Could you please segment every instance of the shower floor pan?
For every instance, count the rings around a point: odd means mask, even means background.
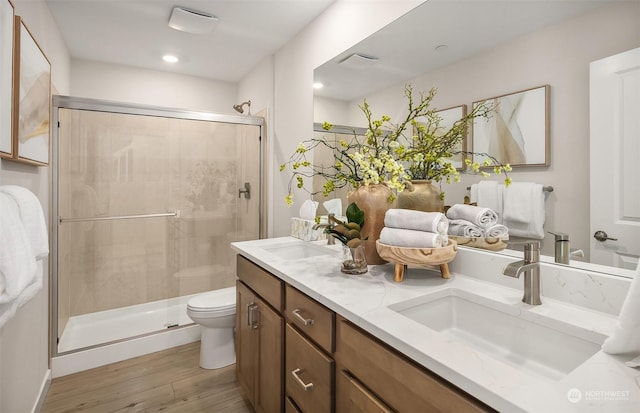
[[[191,324],[192,320],[186,314],[187,301],[196,293],[192,295],[179,297],[110,310],[70,317],[65,329],[60,337],[58,345],[58,354],[130,338],[168,329],[172,327]]]

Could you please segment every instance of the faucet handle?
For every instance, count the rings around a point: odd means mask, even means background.
[[[555,233],[557,232],[548,231],[548,233],[554,235],[555,237],[555,241],[569,241],[569,234],[559,232]]]

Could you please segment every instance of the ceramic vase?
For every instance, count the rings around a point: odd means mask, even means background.
[[[348,204],[355,202],[360,209],[364,211],[364,224],[360,231],[363,237],[369,237],[363,244],[365,247],[365,254],[367,263],[371,265],[377,265],[386,263],[386,260],[380,257],[377,251],[375,242],[379,239],[380,233],[384,225],[384,218],[387,210],[396,207],[396,201],[389,202],[389,198],[394,194],[385,184],[372,184],[361,186],[348,194]]]
[[[397,208],[415,210],[427,212],[444,212],[444,202],[441,198],[441,191],[429,180],[413,180],[406,183],[406,188],[398,194],[397,204]]]

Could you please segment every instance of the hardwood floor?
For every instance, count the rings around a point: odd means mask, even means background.
[[[235,365],[215,370],[201,369],[198,365],[200,343],[196,342],[167,350],[54,379],[45,400],[41,413],[76,412],[178,412],[182,413],[197,412],[244,413],[253,411],[241,392],[236,379]]]

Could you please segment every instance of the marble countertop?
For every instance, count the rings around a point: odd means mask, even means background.
[[[581,332],[589,340],[600,344],[612,331],[616,321],[616,316],[543,296],[542,306],[530,306],[522,303],[522,280],[516,280],[521,288],[513,288],[453,271],[449,280],[440,278],[439,271],[422,268],[409,268],[402,283],[393,282],[394,265],[390,264],[369,267],[368,273],[358,276],[343,274],[340,270],[340,246],[326,247],[327,254],[305,258],[293,259],[272,252],[278,245],[289,246],[305,242],[292,237],[278,238],[231,243],[234,250],[396,349],[415,361],[497,410],[507,412],[527,411],[534,412],[640,412],[640,370],[628,367],[623,363],[633,357],[615,356],[599,351],[568,374],[554,378],[532,374],[513,364],[507,363],[429,328],[393,310],[389,306],[452,287],[508,305],[516,311],[525,312],[528,318],[544,317],[548,320],[556,319]],[[497,270],[496,280],[506,278]],[[476,252],[470,250],[464,257]]]

